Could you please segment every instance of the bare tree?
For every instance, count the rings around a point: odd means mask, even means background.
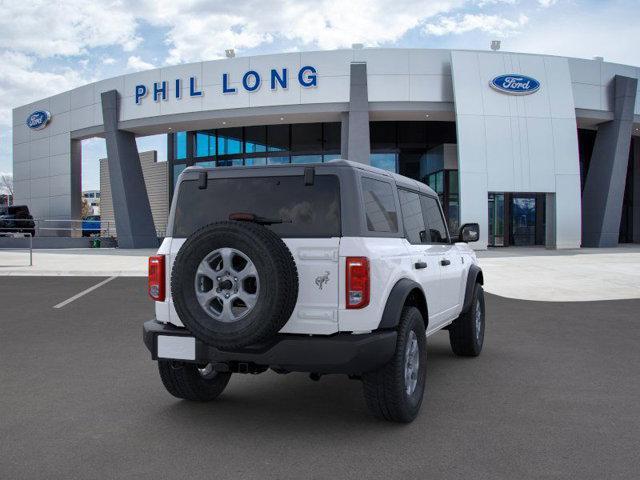
[[[5,193],[7,196],[7,205],[11,204],[14,197],[14,191],[13,176],[10,174],[0,173],[0,193]]]

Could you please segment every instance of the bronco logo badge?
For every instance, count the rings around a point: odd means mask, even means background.
[[[329,282],[329,276],[330,272],[329,271],[325,271],[324,275],[320,275],[315,279],[315,283],[321,291],[323,288],[323,286]]]

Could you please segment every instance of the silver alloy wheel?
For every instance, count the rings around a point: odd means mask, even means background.
[[[419,367],[419,349],[418,340],[415,332],[412,329],[409,333],[405,354],[405,366],[404,370],[405,382],[405,387],[407,395],[412,395],[415,390],[417,384]]]
[[[476,301],[475,309],[475,313],[474,317],[475,321],[475,327],[476,333],[475,331],[477,341],[481,340],[480,339],[482,322],[482,313],[480,300]]]
[[[254,264],[246,254],[234,248],[220,248],[209,253],[199,264],[195,277],[195,291],[199,304],[208,315],[216,320],[227,323],[232,323],[245,317],[255,306],[258,298],[259,288],[259,276]]]
[[[213,378],[218,375],[217,374],[217,373],[214,369],[213,364],[210,363],[205,366],[206,367],[198,368],[198,371],[201,377],[208,380]]]

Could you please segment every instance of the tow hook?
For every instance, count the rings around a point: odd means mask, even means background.
[[[309,374],[309,378],[314,381],[319,381],[322,375],[321,374],[316,372],[313,372]]]

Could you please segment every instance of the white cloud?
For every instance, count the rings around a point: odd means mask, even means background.
[[[503,50],[584,58],[592,58],[596,56],[603,56],[605,61],[636,66],[640,66],[640,51],[635,43],[624,39],[638,38],[638,22],[640,22],[640,13],[631,9],[623,14],[627,16],[623,22],[616,14],[607,16],[597,11],[581,16],[578,21],[574,16],[574,12],[569,11],[563,14],[552,17],[546,17],[528,25],[521,35],[517,35],[503,43]]]
[[[2,2],[0,10],[0,45],[9,45],[12,50],[44,57],[77,55],[87,52],[89,48],[118,45],[127,50],[133,50],[142,40],[136,33],[137,21],[126,2],[115,0],[94,1],[86,0],[67,0],[63,2],[51,2],[47,0]]]
[[[35,59],[24,54],[10,51],[0,52],[0,64],[2,68],[0,72],[0,124],[11,125],[10,117],[12,108],[71,89],[83,84],[87,83],[88,79],[82,77],[80,73],[71,69],[62,69],[57,72],[40,71],[34,68]]]
[[[538,3],[541,7],[546,8],[547,8],[557,3],[557,0],[538,0]]]
[[[145,20],[157,26],[168,28],[167,41],[169,54],[166,62],[171,63],[217,58],[223,56],[225,48],[234,48],[240,51],[273,42],[278,39],[287,40],[299,48],[308,47],[323,49],[350,47],[352,43],[363,43],[370,46],[375,46],[396,41],[409,31],[429,19],[464,5],[465,0],[349,0],[280,0],[267,2],[256,0],[226,3],[223,8],[218,2],[195,3],[160,0],[153,3]]]
[[[475,14],[464,14],[466,15],[451,17],[444,16],[438,18],[436,22],[424,25],[424,32],[431,35],[441,36],[452,34],[462,34],[477,30],[489,34],[504,37],[515,34],[521,30],[523,26],[527,24],[529,20],[527,16],[522,14],[513,20],[497,15]]]
[[[112,57],[106,57],[102,59],[102,63],[106,65],[112,65],[116,63],[116,59]]]
[[[143,60],[140,56],[130,56],[127,61],[127,69],[132,71],[136,71],[147,70],[155,68],[156,67],[152,64]]]

